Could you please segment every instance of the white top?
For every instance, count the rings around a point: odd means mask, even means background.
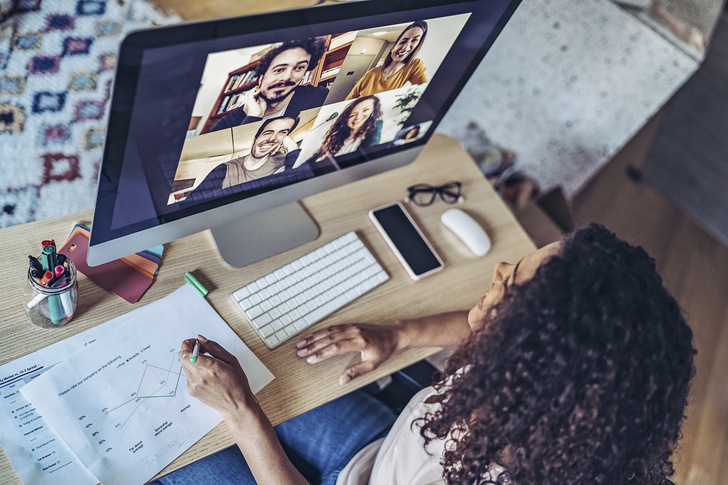
[[[339,151],[334,156],[339,156],[345,154],[352,153],[358,149],[361,143],[362,139],[360,138],[356,138],[351,140],[348,139],[344,141],[344,143]]]
[[[372,443],[360,451],[339,474],[336,485],[390,484],[395,485],[414,484],[418,485],[431,484],[444,484],[440,459],[444,450],[444,442],[440,440],[431,441],[425,452],[424,441],[420,434],[418,426],[411,424],[417,419],[423,417],[427,411],[439,409],[439,403],[433,404],[425,403],[426,398],[437,393],[431,386],[418,391],[403,410],[385,438]]]
[[[431,385],[415,394],[399,416],[386,437],[370,444],[355,455],[339,475],[335,485],[363,485],[368,484],[411,485],[440,485],[446,483],[442,477],[443,469],[441,462],[445,444],[445,440],[432,440],[425,449],[424,440],[420,434],[420,426],[413,424],[417,419],[424,417],[426,413],[438,410],[440,403],[426,403],[427,398],[438,393]],[[502,468],[494,466],[490,473],[493,479],[502,472]]]

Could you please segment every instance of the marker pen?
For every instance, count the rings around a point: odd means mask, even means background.
[[[190,362],[192,363],[196,363],[199,355],[199,351],[200,347],[199,342],[197,339],[194,347],[191,358],[190,357]]]
[[[63,311],[64,318],[68,315],[73,315],[73,291],[67,291],[60,294],[60,298],[61,304]]]
[[[30,265],[34,270],[40,271],[43,271],[43,267],[41,263],[38,259],[31,255],[28,256]]]
[[[39,282],[40,286],[47,286],[51,281],[54,277],[54,274],[50,271],[46,271],[43,276]]]
[[[53,270],[57,264],[56,261],[56,249],[54,245],[49,244],[44,247],[42,251],[40,260],[45,271],[53,271]]]
[[[189,271],[185,273],[185,278],[186,282],[193,286],[201,295],[203,298],[209,294],[209,290]]]

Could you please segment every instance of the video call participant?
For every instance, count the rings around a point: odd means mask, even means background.
[[[251,149],[249,154],[218,165],[210,172],[199,186],[187,197],[186,201],[201,198],[207,198],[218,191],[252,181],[264,178],[290,169],[300,153],[298,146],[289,136],[299,122],[298,114],[294,116],[286,116],[263,121],[254,138]]]
[[[412,127],[401,131],[398,136],[393,143],[393,145],[397,146],[405,144],[415,140],[419,137],[420,129],[420,125],[416,125]]]
[[[389,408],[364,391],[355,391],[273,428],[261,409],[237,360],[217,343],[200,338],[201,352],[196,364],[189,363],[195,338],[183,341],[179,355],[188,383],[189,392],[221,413],[238,447],[231,447],[160,479],[163,484],[201,483],[213,477],[217,484],[316,483],[344,485],[364,483],[471,484],[603,484],[666,485],[673,472],[671,457],[678,443],[694,366],[693,336],[677,303],[664,287],[653,260],[644,250],[620,240],[604,226],[593,224],[522,258],[518,264],[497,264],[489,288],[469,312],[462,311],[385,324],[336,325],[315,332],[298,343],[298,356],[312,364],[355,351],[362,359],[346,369],[339,380],[344,383],[376,368],[401,349],[417,347],[444,347],[457,349],[446,365],[446,379],[417,393],[396,420]]]
[[[211,131],[219,130],[283,115],[287,112],[299,112],[312,108],[322,106],[329,92],[328,88],[308,85],[300,85],[306,73],[314,69],[320,60],[325,50],[325,40],[320,37],[285,42],[266,53],[257,66],[258,84],[255,89],[247,91],[243,105],[222,117],[216,124]]]
[[[403,30],[389,52],[382,66],[371,69],[360,79],[349,94],[346,99],[351,99],[396,89],[403,87],[408,82],[412,84],[422,84],[428,81],[422,61],[416,57],[425,40],[428,27],[426,21],[415,21]]]
[[[324,166],[331,164],[330,169],[334,169],[332,158],[354,152],[361,147],[367,147],[379,144],[382,130],[381,109],[381,102],[377,96],[366,96],[349,103],[329,129],[321,146],[306,162],[319,173],[324,172]]]

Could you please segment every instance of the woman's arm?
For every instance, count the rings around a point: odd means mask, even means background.
[[[429,316],[416,319],[400,320],[388,325],[358,324],[336,325],[316,332],[298,342],[298,355],[311,363],[317,363],[334,356],[351,352],[360,352],[362,361],[345,369],[340,378],[340,385],[350,380],[375,369],[397,351],[410,348],[431,347],[458,348],[472,335],[467,319],[468,312],[462,311]]]
[[[190,394],[221,413],[235,441],[239,447],[258,484],[308,484],[292,464],[286,455],[274,431],[273,427],[261,408],[250,388],[245,374],[236,358],[217,343],[198,336],[200,347],[200,354],[196,363],[191,363],[190,358],[196,339],[184,340],[179,354],[180,360],[188,381],[188,390]]]

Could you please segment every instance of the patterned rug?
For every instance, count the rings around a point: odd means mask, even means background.
[[[106,125],[106,116],[118,47],[125,34],[131,30],[176,22],[180,18],[162,13],[146,0],[0,0],[0,228],[92,208]]]

